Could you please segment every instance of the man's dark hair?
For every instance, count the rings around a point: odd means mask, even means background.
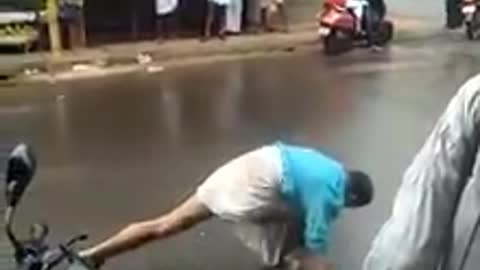
[[[345,207],[360,207],[364,206],[368,204],[373,200],[374,194],[374,189],[372,181],[370,177],[366,173],[359,171],[348,171],[347,183],[346,187],[345,200]]]

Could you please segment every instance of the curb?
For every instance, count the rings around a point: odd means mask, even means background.
[[[63,54],[61,59],[53,59],[46,53],[27,56],[23,62],[14,64],[15,68],[10,68],[7,81],[18,83],[32,81],[53,81],[65,79],[73,79],[98,75],[103,76],[116,73],[108,73],[109,68],[121,72],[130,72],[144,69],[149,65],[170,62],[188,62],[211,58],[215,59],[228,57],[237,59],[247,55],[255,54],[256,56],[278,52],[289,52],[303,48],[313,48],[318,44],[315,24],[311,24],[298,29],[288,34],[276,34],[248,35],[231,38],[225,41],[214,40],[202,43],[196,40],[177,41],[160,45],[154,42],[141,42],[126,44],[119,44],[75,52],[70,52]],[[432,36],[437,34],[433,27],[421,21],[413,19],[395,19],[396,28],[393,42],[399,43]],[[77,65],[92,67],[98,71],[76,77],[72,74],[58,77],[58,73],[72,73],[72,69]],[[26,70],[35,70],[42,75],[24,74]],[[144,57],[145,63],[138,57]],[[0,64],[0,75],[2,70]]]

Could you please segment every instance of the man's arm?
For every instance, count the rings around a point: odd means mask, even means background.
[[[318,202],[309,204],[310,206],[306,213],[305,225],[303,234],[304,238],[305,248],[295,255],[298,258],[300,270],[322,270],[333,269],[328,261],[326,257],[328,242],[329,225],[326,223],[324,215],[324,210],[321,206],[322,204]]]

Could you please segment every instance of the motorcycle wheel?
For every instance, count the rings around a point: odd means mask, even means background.
[[[381,46],[382,46],[389,42],[393,39],[394,29],[393,23],[389,21],[382,21],[379,26],[377,40],[377,44]]]
[[[334,55],[338,55],[347,51],[353,48],[353,37],[349,34],[343,31],[334,29],[329,35],[325,37],[323,41],[324,47],[324,53],[327,55],[333,56]]]

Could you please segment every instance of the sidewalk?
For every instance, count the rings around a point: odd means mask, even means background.
[[[34,70],[42,72],[55,73],[66,71],[71,71],[74,65],[87,65],[101,68],[138,65],[140,61],[144,64],[156,63],[162,65],[166,62],[211,58],[221,56],[235,56],[240,57],[244,55],[253,53],[258,54],[285,51],[292,51],[299,48],[311,47],[317,44],[316,28],[314,24],[294,25],[288,34],[281,33],[250,35],[244,35],[236,37],[231,37],[224,41],[215,39],[205,42],[201,42],[197,39],[177,40],[169,41],[160,44],[153,41],[147,41],[110,45],[71,52],[67,51],[63,52],[61,57],[54,59],[47,53],[36,53],[25,55],[12,55],[0,56],[0,76],[11,77],[24,77],[25,70]],[[403,16],[393,16],[396,32],[395,38],[397,41],[427,35],[435,31],[435,27],[428,22],[417,18],[410,18]]]

